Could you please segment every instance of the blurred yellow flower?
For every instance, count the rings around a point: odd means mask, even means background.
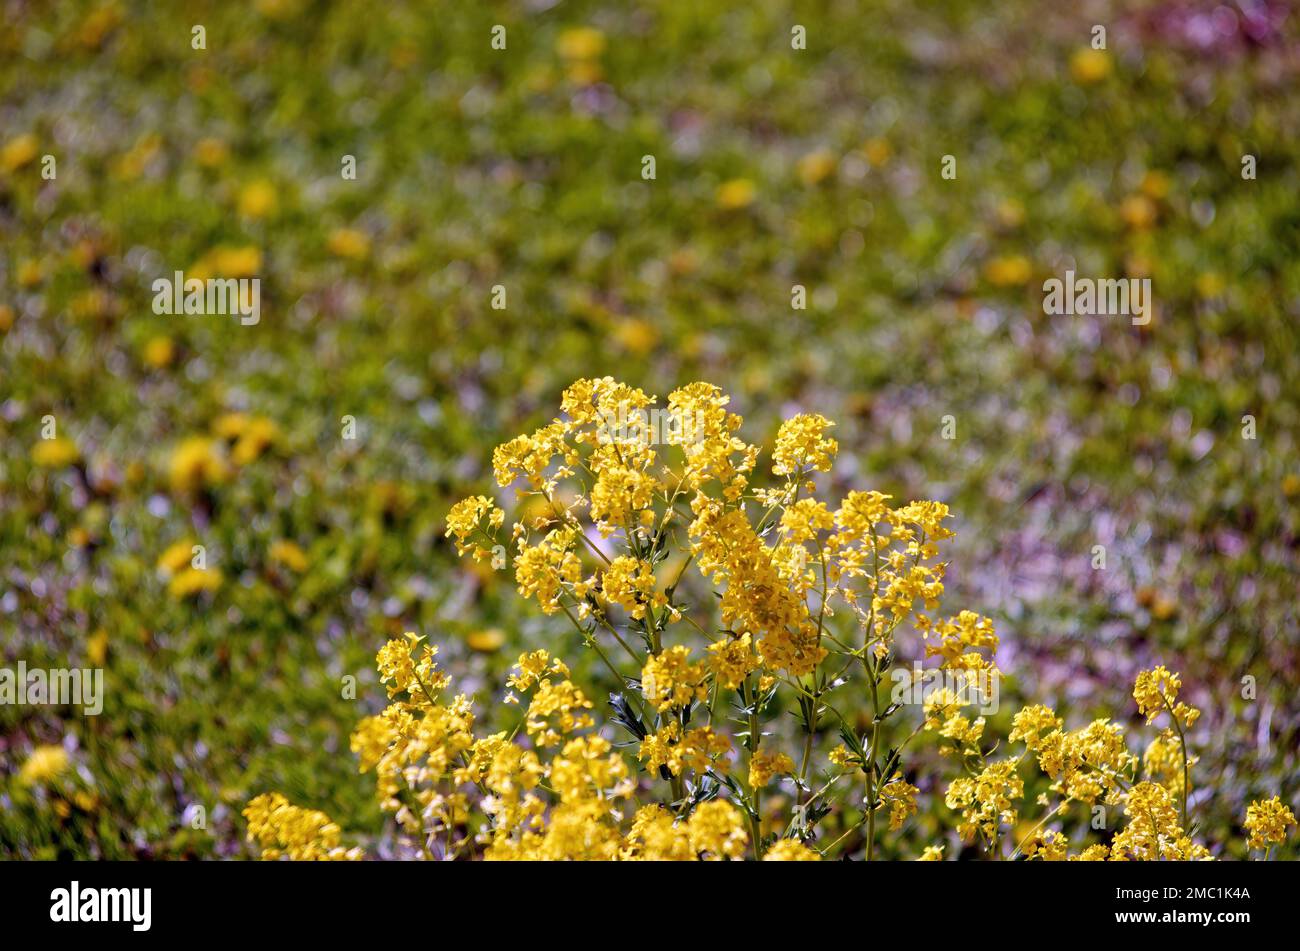
[[[144,362],[153,369],[164,369],[173,362],[175,355],[175,345],[170,338],[163,336],[155,336],[146,343],[143,354]]]
[[[1284,495],[1290,499],[1300,494],[1300,475],[1292,473],[1284,477],[1281,485]]]
[[[1222,276],[1216,272],[1210,271],[1199,274],[1196,280],[1196,292],[1202,299],[1210,299],[1218,297],[1225,291],[1226,284]]]
[[[142,138],[116,161],[113,171],[120,179],[131,180],[139,177],[161,150],[163,140],[159,134],[149,133]]]
[[[239,247],[220,246],[212,249],[191,265],[186,273],[186,277],[201,280],[217,277],[238,279],[258,276],[262,265],[262,253],[256,246],[248,245]]]
[[[556,48],[560,56],[567,60],[589,60],[601,57],[606,47],[606,38],[600,30],[589,27],[578,27],[564,30],[557,39]]]
[[[774,843],[763,856],[763,861],[820,861],[822,856],[796,840],[787,838],[783,838]]]
[[[82,22],[75,35],[78,43],[87,50],[97,50],[109,34],[122,20],[123,14],[116,4],[108,3],[91,12]]]
[[[1030,261],[1022,255],[999,256],[988,262],[985,268],[985,276],[990,283],[997,287],[1007,287],[1025,285],[1032,275],[1032,266]]]
[[[223,482],[227,476],[227,467],[214,440],[201,436],[192,436],[182,441],[172,454],[169,463],[169,481],[174,492],[188,493]]]
[[[625,349],[639,356],[648,353],[659,340],[659,333],[649,321],[637,318],[629,318],[619,322],[615,327],[614,333],[617,340]]]
[[[0,151],[0,167],[7,172],[13,172],[34,160],[38,152],[38,139],[33,133],[25,133],[7,142]]]
[[[304,4],[303,0],[257,0],[256,5],[258,12],[269,19],[276,20],[286,20],[295,17],[302,11]]]
[[[191,566],[194,543],[192,539],[185,538],[169,546],[159,558],[156,564],[156,568],[163,577],[168,578],[176,574],[187,567]]]
[[[334,255],[354,260],[364,260],[370,253],[370,239],[365,233],[355,229],[347,228],[337,228],[330,234],[328,241],[328,249]]]
[[[109,637],[105,629],[100,628],[88,639],[86,649],[87,658],[94,667],[102,667],[106,661],[109,644]]]
[[[496,628],[489,628],[472,632],[466,639],[467,646],[478,652],[489,653],[499,650],[505,644],[505,637],[502,631]]]
[[[78,319],[99,320],[111,318],[117,313],[117,303],[111,294],[103,288],[90,288],[79,294],[70,302],[70,310]]]
[[[26,289],[33,288],[43,280],[43,269],[39,260],[35,259],[28,259],[19,266],[17,273],[17,279],[20,286]]]
[[[27,786],[47,783],[57,778],[70,768],[70,760],[68,754],[60,745],[43,745],[35,748],[23,765],[19,773],[18,780],[21,785]]]
[[[274,422],[267,418],[259,416],[251,419],[239,437],[232,451],[232,458],[236,465],[243,466],[257,459],[268,448],[280,438],[280,431]]]
[[[219,416],[212,424],[211,428],[214,435],[221,439],[232,440],[236,439],[245,432],[251,419],[247,414],[240,412],[230,412]]]
[[[1070,72],[1076,82],[1082,85],[1090,85],[1102,81],[1112,73],[1112,64],[1111,59],[1107,52],[1088,47],[1077,50],[1072,56],[1070,62]]]
[[[31,449],[31,459],[34,464],[46,468],[62,468],[76,462],[80,457],[79,450],[71,440],[65,437],[39,440]]]
[[[250,183],[241,190],[238,200],[238,208],[240,216],[256,219],[261,219],[274,213],[277,207],[277,192],[275,187],[269,180],[261,179]]]
[[[279,540],[272,544],[269,551],[269,557],[272,562],[283,566],[296,573],[300,574],[307,570],[309,564],[307,556],[301,547],[289,540]]]
[[[753,182],[747,179],[732,179],[722,184],[717,191],[716,200],[719,207],[728,210],[734,210],[747,207],[753,202],[755,195],[755,187]]]
[[[869,140],[862,145],[862,152],[873,167],[880,167],[887,163],[892,155],[892,148],[887,140],[883,138],[876,137]]]
[[[1120,214],[1126,225],[1136,230],[1144,230],[1150,228],[1155,222],[1157,215],[1157,208],[1151,199],[1141,194],[1134,194],[1125,198],[1120,207]]]
[[[1164,173],[1156,170],[1151,170],[1146,173],[1140,186],[1142,192],[1153,200],[1158,201],[1166,197],[1170,187],[1169,177]]]
[[[224,577],[218,568],[197,569],[190,567],[181,571],[171,578],[167,587],[168,595],[180,600],[206,592],[215,592],[221,585]]]
[[[832,153],[826,150],[819,150],[801,157],[797,164],[797,173],[800,180],[805,186],[815,186],[823,181],[834,172],[837,164],[835,157]]]
[[[1025,217],[1025,210],[1023,204],[1017,199],[1008,199],[999,203],[996,212],[998,224],[1005,229],[1017,229],[1023,224]]]
[[[202,166],[208,168],[216,168],[226,163],[229,158],[229,148],[224,142],[218,139],[209,137],[199,140],[194,147],[193,154],[196,161]]]
[[[12,328],[15,316],[13,308],[7,305],[0,305],[0,332],[6,332]]]

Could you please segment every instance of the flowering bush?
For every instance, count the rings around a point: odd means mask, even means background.
[[[429,858],[552,859],[813,859],[860,854],[873,859],[880,836],[909,822],[920,792],[907,753],[923,735],[954,765],[943,799],[958,834],[995,857],[1097,860],[1204,859],[1212,852],[1192,837],[1188,811],[1192,765],[1185,734],[1200,712],[1178,699],[1181,678],[1162,666],[1139,674],[1133,692],[1139,712],[1162,726],[1139,758],[1120,724],[1104,718],[1071,730],[1048,706],[1030,705],[1016,713],[1005,741],[986,735],[986,720],[971,709],[997,677],[995,625],[972,610],[941,615],[948,508],[937,500],[899,504],[877,491],[852,491],[833,509],[818,497],[817,475],[830,470],[838,449],[827,418],[803,413],[784,422],[775,437],[769,486],[761,485],[760,449],[738,436],[742,421],[718,387],[696,382],[668,395],[667,413],[695,425],[671,427],[663,445],[606,423],[649,409],[655,400],[637,389],[607,378],[577,381],[562,394],[563,418],[497,447],[492,460],[498,485],[538,502],[508,534],[518,592],[572,625],[618,687],[608,698],[612,730],[598,726],[598,703],[561,658],[542,648],[520,656],[504,699],[523,708],[514,730],[478,736],[470,698],[446,698],[451,678],[437,665],[437,648],[415,634],[387,642],[376,658],[391,705],[360,723],[351,740],[363,771],[375,771],[381,805]],[[353,858],[329,817],[262,795],[244,813],[266,856]],[[476,495],[452,506],[446,528],[462,557],[500,564],[506,515],[492,499]],[[902,637],[917,639],[945,685],[926,693],[919,711],[888,693]],[[1277,799],[1251,805],[1246,821],[1251,848],[1267,850],[1284,839],[1295,816]],[[1071,807],[1118,807],[1127,821],[1108,841],[1096,841],[1086,822],[1069,832]],[[1023,819],[1027,774],[1038,772],[1050,789],[1031,804],[1038,822],[1027,835],[1009,836]],[[944,848],[936,843],[918,857],[939,860]]]

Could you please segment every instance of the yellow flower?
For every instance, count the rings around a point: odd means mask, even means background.
[[[922,854],[916,861],[943,861],[943,852],[944,846],[940,845],[938,846],[928,846],[924,849]]]
[[[265,417],[258,416],[250,419],[247,426],[239,436],[232,450],[231,456],[234,463],[241,466],[246,465],[256,460],[271,446],[280,440],[281,436],[278,426],[271,420]]]
[[[219,139],[211,138],[202,138],[196,144],[193,151],[194,159],[202,166],[208,168],[215,168],[225,164],[229,157],[229,147]]]
[[[963,777],[952,781],[944,800],[948,808],[961,811],[962,815],[957,827],[962,838],[973,839],[977,832],[990,841],[997,839],[1000,828],[1014,825],[1019,815],[1012,801],[1023,797],[1024,783],[1016,771],[1018,760],[1005,760],[986,765],[982,771],[974,777]]]
[[[297,861],[357,860],[364,857],[360,849],[344,849],[341,844],[341,828],[325,813],[295,806],[278,793],[260,795],[251,800],[242,812],[248,823],[247,839],[260,845],[263,860],[287,859]]]
[[[1045,830],[1033,834],[1021,845],[1021,849],[1027,859],[1046,861],[1065,861],[1068,853],[1068,840],[1060,831],[1050,830]]]
[[[759,667],[760,661],[754,652],[749,633],[735,639],[718,641],[707,648],[708,654],[707,664],[714,677],[717,684],[727,689],[737,689],[749,673]]]
[[[705,682],[706,670],[704,666],[688,663],[689,648],[678,644],[650,657],[642,669],[642,690],[645,698],[661,712],[665,712],[675,707],[684,707],[693,701],[702,702],[708,697]]]
[[[1120,215],[1126,225],[1135,230],[1147,230],[1155,223],[1158,213],[1156,205],[1147,196],[1140,194],[1134,194],[1125,198],[1120,207]]]
[[[185,568],[190,567],[193,559],[193,551],[194,543],[192,539],[185,538],[169,546],[158,559],[156,566],[159,573],[165,578],[170,578]]]
[[[628,318],[616,323],[614,331],[615,337],[623,347],[634,355],[643,356],[651,351],[659,339],[659,334],[652,323],[644,319]]]
[[[1090,85],[1102,81],[1112,73],[1112,64],[1111,59],[1107,52],[1089,47],[1078,49],[1071,57],[1070,62],[1071,74],[1075,81],[1081,85]]]
[[[283,566],[296,573],[300,574],[307,570],[309,564],[307,556],[301,547],[289,540],[279,540],[272,544],[269,550],[269,557],[272,562]]]
[[[258,247],[251,245],[237,247],[219,246],[212,249],[191,265],[186,274],[187,278],[205,280],[216,277],[231,279],[236,279],[256,277],[260,273],[262,265],[262,253]]]
[[[1198,296],[1207,300],[1216,298],[1222,295],[1226,287],[1226,282],[1218,272],[1208,271],[1197,275],[1195,285]]]
[[[39,259],[30,259],[23,262],[19,267],[17,273],[17,279],[20,286],[29,289],[39,285],[44,277],[44,270]]]
[[[102,667],[107,659],[109,643],[109,637],[106,629],[100,628],[87,639],[87,657],[92,665],[96,667]]]
[[[4,171],[12,173],[35,159],[39,150],[37,137],[32,133],[25,133],[8,141],[0,151],[0,166]]]
[[[754,201],[756,188],[754,184],[750,179],[733,179],[723,183],[718,189],[716,197],[717,206],[725,210],[736,210],[746,208]]]
[[[1166,197],[1170,188],[1170,180],[1166,174],[1157,170],[1150,170],[1144,176],[1140,186],[1142,192],[1154,201],[1158,201]]]
[[[453,505],[447,516],[446,522],[447,526],[446,537],[454,537],[458,555],[471,554],[477,562],[492,559],[493,553],[487,545],[495,545],[494,533],[503,525],[504,512],[496,506],[492,500],[485,496],[475,496],[463,500]],[[472,540],[477,533],[478,541]]]
[[[743,858],[748,841],[748,835],[738,810],[728,802],[721,800],[714,800],[698,806],[687,821],[687,829],[691,850],[696,854],[715,860],[731,860]]]
[[[557,39],[556,48],[560,56],[567,60],[590,60],[600,57],[606,49],[606,38],[600,30],[589,27],[578,27],[564,30]]]
[[[828,471],[838,451],[838,442],[831,438],[823,438],[823,433],[835,424],[818,414],[798,414],[783,423],[778,432],[773,457],[772,471],[778,475],[790,475],[800,471]]]
[[[1185,833],[1180,823],[1178,810],[1170,793],[1165,787],[1149,782],[1142,782],[1133,786],[1125,796],[1125,815],[1130,819],[1128,824],[1111,842],[1111,860],[1137,860],[1141,861],[1168,860],[1182,861],[1209,858],[1208,850],[1191,840]]]
[[[996,257],[985,266],[985,275],[989,283],[997,287],[1008,287],[1025,285],[1032,277],[1032,265],[1026,257],[1019,255]]]
[[[898,830],[905,824],[907,817],[916,813],[917,809],[916,797],[920,789],[900,779],[896,778],[886,784],[882,790],[881,794],[890,807],[889,829]]]
[[[794,769],[794,763],[790,756],[782,752],[761,749],[754,753],[749,762],[748,782],[751,787],[757,789],[765,786],[774,778],[779,775],[792,773]]]
[[[71,764],[68,754],[63,747],[56,745],[43,745],[34,748],[18,773],[18,784],[26,786],[49,783],[67,772]]]
[[[1013,718],[1013,728],[1008,738],[1010,742],[1023,741],[1030,750],[1038,750],[1042,744],[1041,735],[1060,729],[1063,723],[1048,706],[1037,705],[1023,708]]]
[[[328,240],[328,250],[336,256],[357,261],[364,260],[370,253],[370,238],[363,232],[350,228],[338,228],[331,233]]]
[[[785,838],[779,840],[771,846],[763,856],[763,861],[820,861],[822,856],[796,840]]]
[[[1268,800],[1251,802],[1248,807],[1245,826],[1249,835],[1249,848],[1256,849],[1284,842],[1287,837],[1287,829],[1296,824],[1296,818],[1291,809],[1282,803],[1280,797],[1276,796]]]
[[[128,150],[119,157],[114,166],[114,174],[125,181],[131,181],[141,176],[161,150],[162,144],[162,137],[154,132],[143,136]]]
[[[871,165],[878,168],[886,164],[892,156],[892,148],[887,140],[879,137],[870,139],[862,145],[863,154]]]
[[[107,37],[123,19],[122,10],[115,4],[109,3],[101,6],[89,13],[80,24],[75,34],[77,42],[87,50],[94,50],[99,48]]]
[[[200,569],[187,567],[175,574],[168,583],[167,591],[169,595],[179,600],[199,595],[205,592],[214,592],[220,588],[223,578],[221,571],[215,568]]]
[[[506,638],[503,632],[497,628],[488,628],[471,632],[466,639],[466,644],[472,650],[484,653],[492,653],[504,646]]]
[[[247,218],[258,219],[264,218],[274,213],[278,203],[276,187],[269,181],[265,179],[259,179],[248,184],[240,192],[238,199],[238,210],[240,215]]]
[[[826,150],[820,150],[808,154],[799,159],[797,166],[797,173],[800,180],[806,186],[814,186],[820,183],[834,172],[837,164],[835,157],[832,153]]]
[[[224,413],[215,419],[211,426],[213,434],[219,438],[226,440],[235,440],[247,430],[251,418],[243,413],[238,412]]]
[[[726,764],[715,762],[716,758],[727,754],[731,747],[730,740],[725,736],[717,733],[710,727],[702,727],[684,731],[676,720],[670,720],[654,734],[649,734],[642,740],[638,752],[638,758],[646,763],[647,770],[653,773],[664,767],[674,776],[680,776],[686,768],[702,773],[712,765],[724,769]]]
[[[34,444],[31,450],[31,459],[35,465],[45,468],[62,468],[77,462],[80,458],[79,450],[71,440],[65,437],[56,437],[52,439],[43,439]]]
[[[649,563],[630,556],[619,556],[611,562],[602,576],[602,590],[607,601],[619,605],[634,619],[645,619],[648,606],[665,603],[664,597],[655,593],[656,580]]]
[[[1133,692],[1140,713],[1146,715],[1148,724],[1162,713],[1168,711],[1184,728],[1193,725],[1200,716],[1199,710],[1176,700],[1182,683],[1180,677],[1163,666],[1159,666],[1151,670],[1140,672],[1136,679]]]
[[[227,478],[228,470],[215,442],[203,436],[186,437],[173,451],[168,466],[170,483],[173,491],[179,494],[190,493],[220,484]]]
[[[168,367],[175,359],[175,345],[170,338],[163,336],[156,336],[149,339],[143,353],[144,362],[149,366],[155,369],[162,369]]]

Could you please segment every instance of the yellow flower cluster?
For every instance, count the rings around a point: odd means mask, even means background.
[[[1269,800],[1252,802],[1248,807],[1245,824],[1249,837],[1248,844],[1251,849],[1269,848],[1286,840],[1288,827],[1296,825],[1296,818],[1291,809],[1282,803],[1279,797],[1275,796]]]
[[[1138,675],[1133,696],[1149,723],[1167,712],[1169,724],[1136,756],[1121,725],[1103,717],[1072,730],[1048,705],[1028,705],[1014,716],[1007,750],[972,709],[997,677],[998,636],[991,620],[971,610],[941,615],[949,508],[933,499],[898,504],[880,491],[852,491],[836,506],[818,498],[818,476],[831,470],[838,450],[826,417],[802,412],[780,425],[767,469],[721,390],[703,381],[675,389],[660,408],[655,397],[608,377],[577,381],[561,395],[561,417],[497,447],[491,460],[498,489],[513,489],[523,502],[507,533],[505,510],[485,494],[452,505],[445,528],[459,555],[505,567],[498,553],[509,549],[518,592],[571,625],[592,657],[579,678],[546,648],[525,652],[508,679],[504,701],[524,708],[512,729],[480,736],[468,697],[441,698],[451,679],[438,667],[436,650],[414,634],[385,643],[375,658],[390,705],[357,725],[350,744],[410,847],[431,858],[659,860],[738,859],[807,860],[859,850],[873,859],[882,816],[897,831],[917,812],[922,784],[904,757],[908,744],[924,731],[965,771],[942,792],[960,838],[980,841],[992,856],[1058,860],[1200,859],[1210,852],[1190,836],[1191,757],[1186,739],[1200,712],[1178,699],[1180,679],[1162,666]],[[320,813],[284,813],[287,802],[260,797],[250,805],[250,834],[273,854],[337,850],[337,830]],[[1115,806],[1127,821],[1106,842],[1083,842],[1073,855],[1069,830],[1049,827],[1074,804]],[[941,675],[942,683],[919,700],[921,712],[889,697],[890,668],[904,651]],[[1253,848],[1280,843],[1295,817],[1276,799],[1252,805],[1247,821]],[[1029,834],[1020,834],[1026,787],[1032,781],[1047,812]],[[665,413],[669,426],[615,426],[618,420],[658,418]],[[612,717],[600,725],[595,698],[607,696]],[[943,860],[944,843],[934,843],[920,860]]]
[[[261,847],[263,860],[285,859],[299,861],[357,860],[364,857],[359,848],[346,849],[341,844],[341,829],[325,813],[296,806],[277,793],[259,795],[249,802],[243,812],[248,824],[248,839]]]

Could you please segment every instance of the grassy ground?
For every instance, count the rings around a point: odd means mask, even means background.
[[[450,502],[489,487],[491,447],[554,414],[561,388],[580,376],[613,375],[657,394],[706,378],[732,393],[752,441],[770,440],[783,413],[805,408],[839,421],[837,485],[947,500],[959,516],[952,590],[999,622],[1014,690],[1056,705],[1073,725],[1128,704],[1133,672],[1156,661],[1182,671],[1189,698],[1203,708],[1195,811],[1208,838],[1227,838],[1252,796],[1295,798],[1300,637],[1296,619],[1300,411],[1297,27],[1277,3],[1234,25],[1187,16],[1182,4],[752,2],[383,5],[275,0],[238,4],[4,3],[0,69],[0,646],[5,665],[106,667],[104,714],[0,705],[0,855],[51,857],[204,857],[245,854],[238,811],[249,796],[272,788],[376,836],[384,826],[346,741],[355,720],[383,703],[370,661],[387,636],[416,628],[437,641],[470,688],[495,686],[520,649],[568,636],[519,600],[507,578],[457,563],[441,529]],[[1150,276],[1157,310],[1145,328],[1121,318],[1045,317],[1041,282],[1070,268],[1085,276]],[[261,277],[262,321],[155,315],[150,283],[179,269]],[[200,543],[223,578],[217,589],[183,596],[157,566],[175,543]],[[198,436],[230,470],[207,489],[194,489],[176,450]],[[51,743],[68,750],[74,770],[47,787],[21,781],[32,748]],[[931,801],[904,837],[925,842],[943,802]],[[77,456],[39,450],[47,416]],[[1094,23],[1108,25],[1107,53],[1086,53]],[[791,309],[791,285],[807,288],[808,308]],[[807,27],[807,49],[791,50],[792,26]],[[490,48],[493,25],[507,27],[507,49]],[[1093,546],[1106,545],[1107,568],[1092,570]]]

